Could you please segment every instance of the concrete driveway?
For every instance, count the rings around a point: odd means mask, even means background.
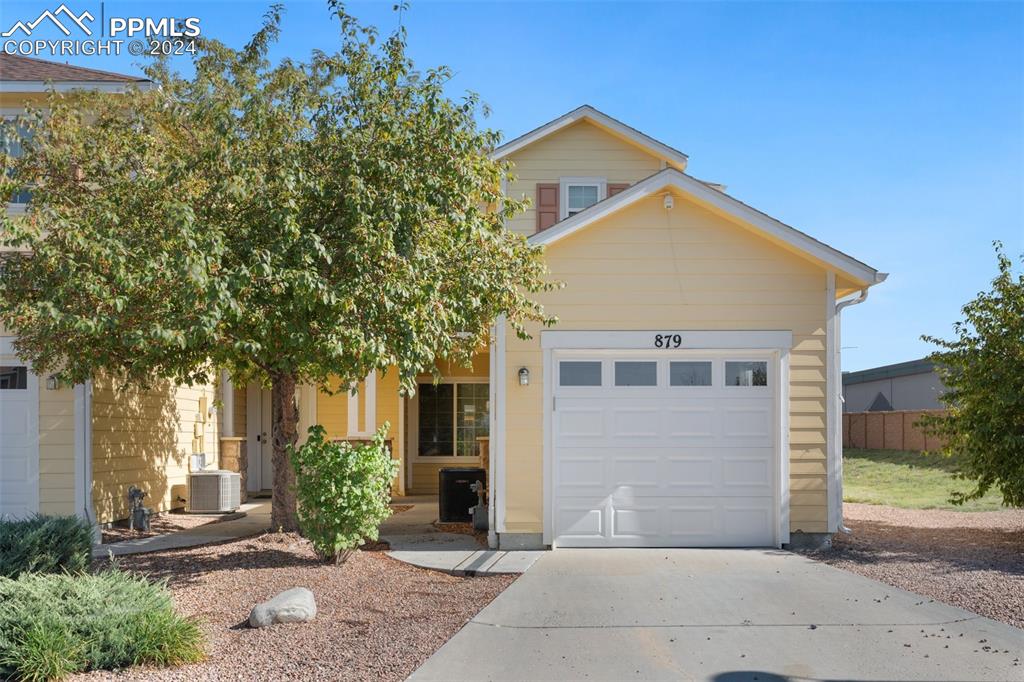
[[[945,680],[964,682],[973,680],[1024,681],[1024,631],[787,552],[764,550],[603,550],[550,551],[411,675],[411,680],[759,680]]]

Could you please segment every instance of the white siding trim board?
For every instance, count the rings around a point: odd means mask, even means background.
[[[842,461],[841,440],[836,437],[840,431],[837,427],[840,394],[839,390],[837,334],[837,319],[835,299],[836,283],[835,273],[829,270],[826,274],[825,300],[826,340],[826,450],[827,472],[827,501],[828,507],[827,532],[835,533],[842,526]]]
[[[505,422],[507,374],[506,357],[506,316],[499,316],[494,324],[492,337],[493,345],[490,356],[490,390],[492,395],[490,450],[489,484],[491,513],[493,517],[490,524],[489,543],[497,544],[497,537],[491,538],[492,534],[506,533],[506,443]]]

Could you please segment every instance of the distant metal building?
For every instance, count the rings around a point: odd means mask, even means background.
[[[853,372],[843,372],[843,412],[867,412],[901,410],[939,409],[944,407],[938,397],[946,390],[934,369],[933,363],[925,359],[921,359]]]

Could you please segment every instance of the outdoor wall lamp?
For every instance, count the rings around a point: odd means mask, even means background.
[[[519,384],[523,386],[529,385],[530,375],[529,369],[525,367],[521,367],[518,371]]]

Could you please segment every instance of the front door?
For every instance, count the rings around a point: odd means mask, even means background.
[[[271,400],[270,391],[251,383],[247,389],[247,439],[248,445],[247,488],[250,493],[273,489],[273,462]]]
[[[261,435],[260,439],[261,451],[260,465],[261,469],[261,490],[269,490],[273,488],[273,458],[272,425],[271,395],[269,390],[261,390]]]

